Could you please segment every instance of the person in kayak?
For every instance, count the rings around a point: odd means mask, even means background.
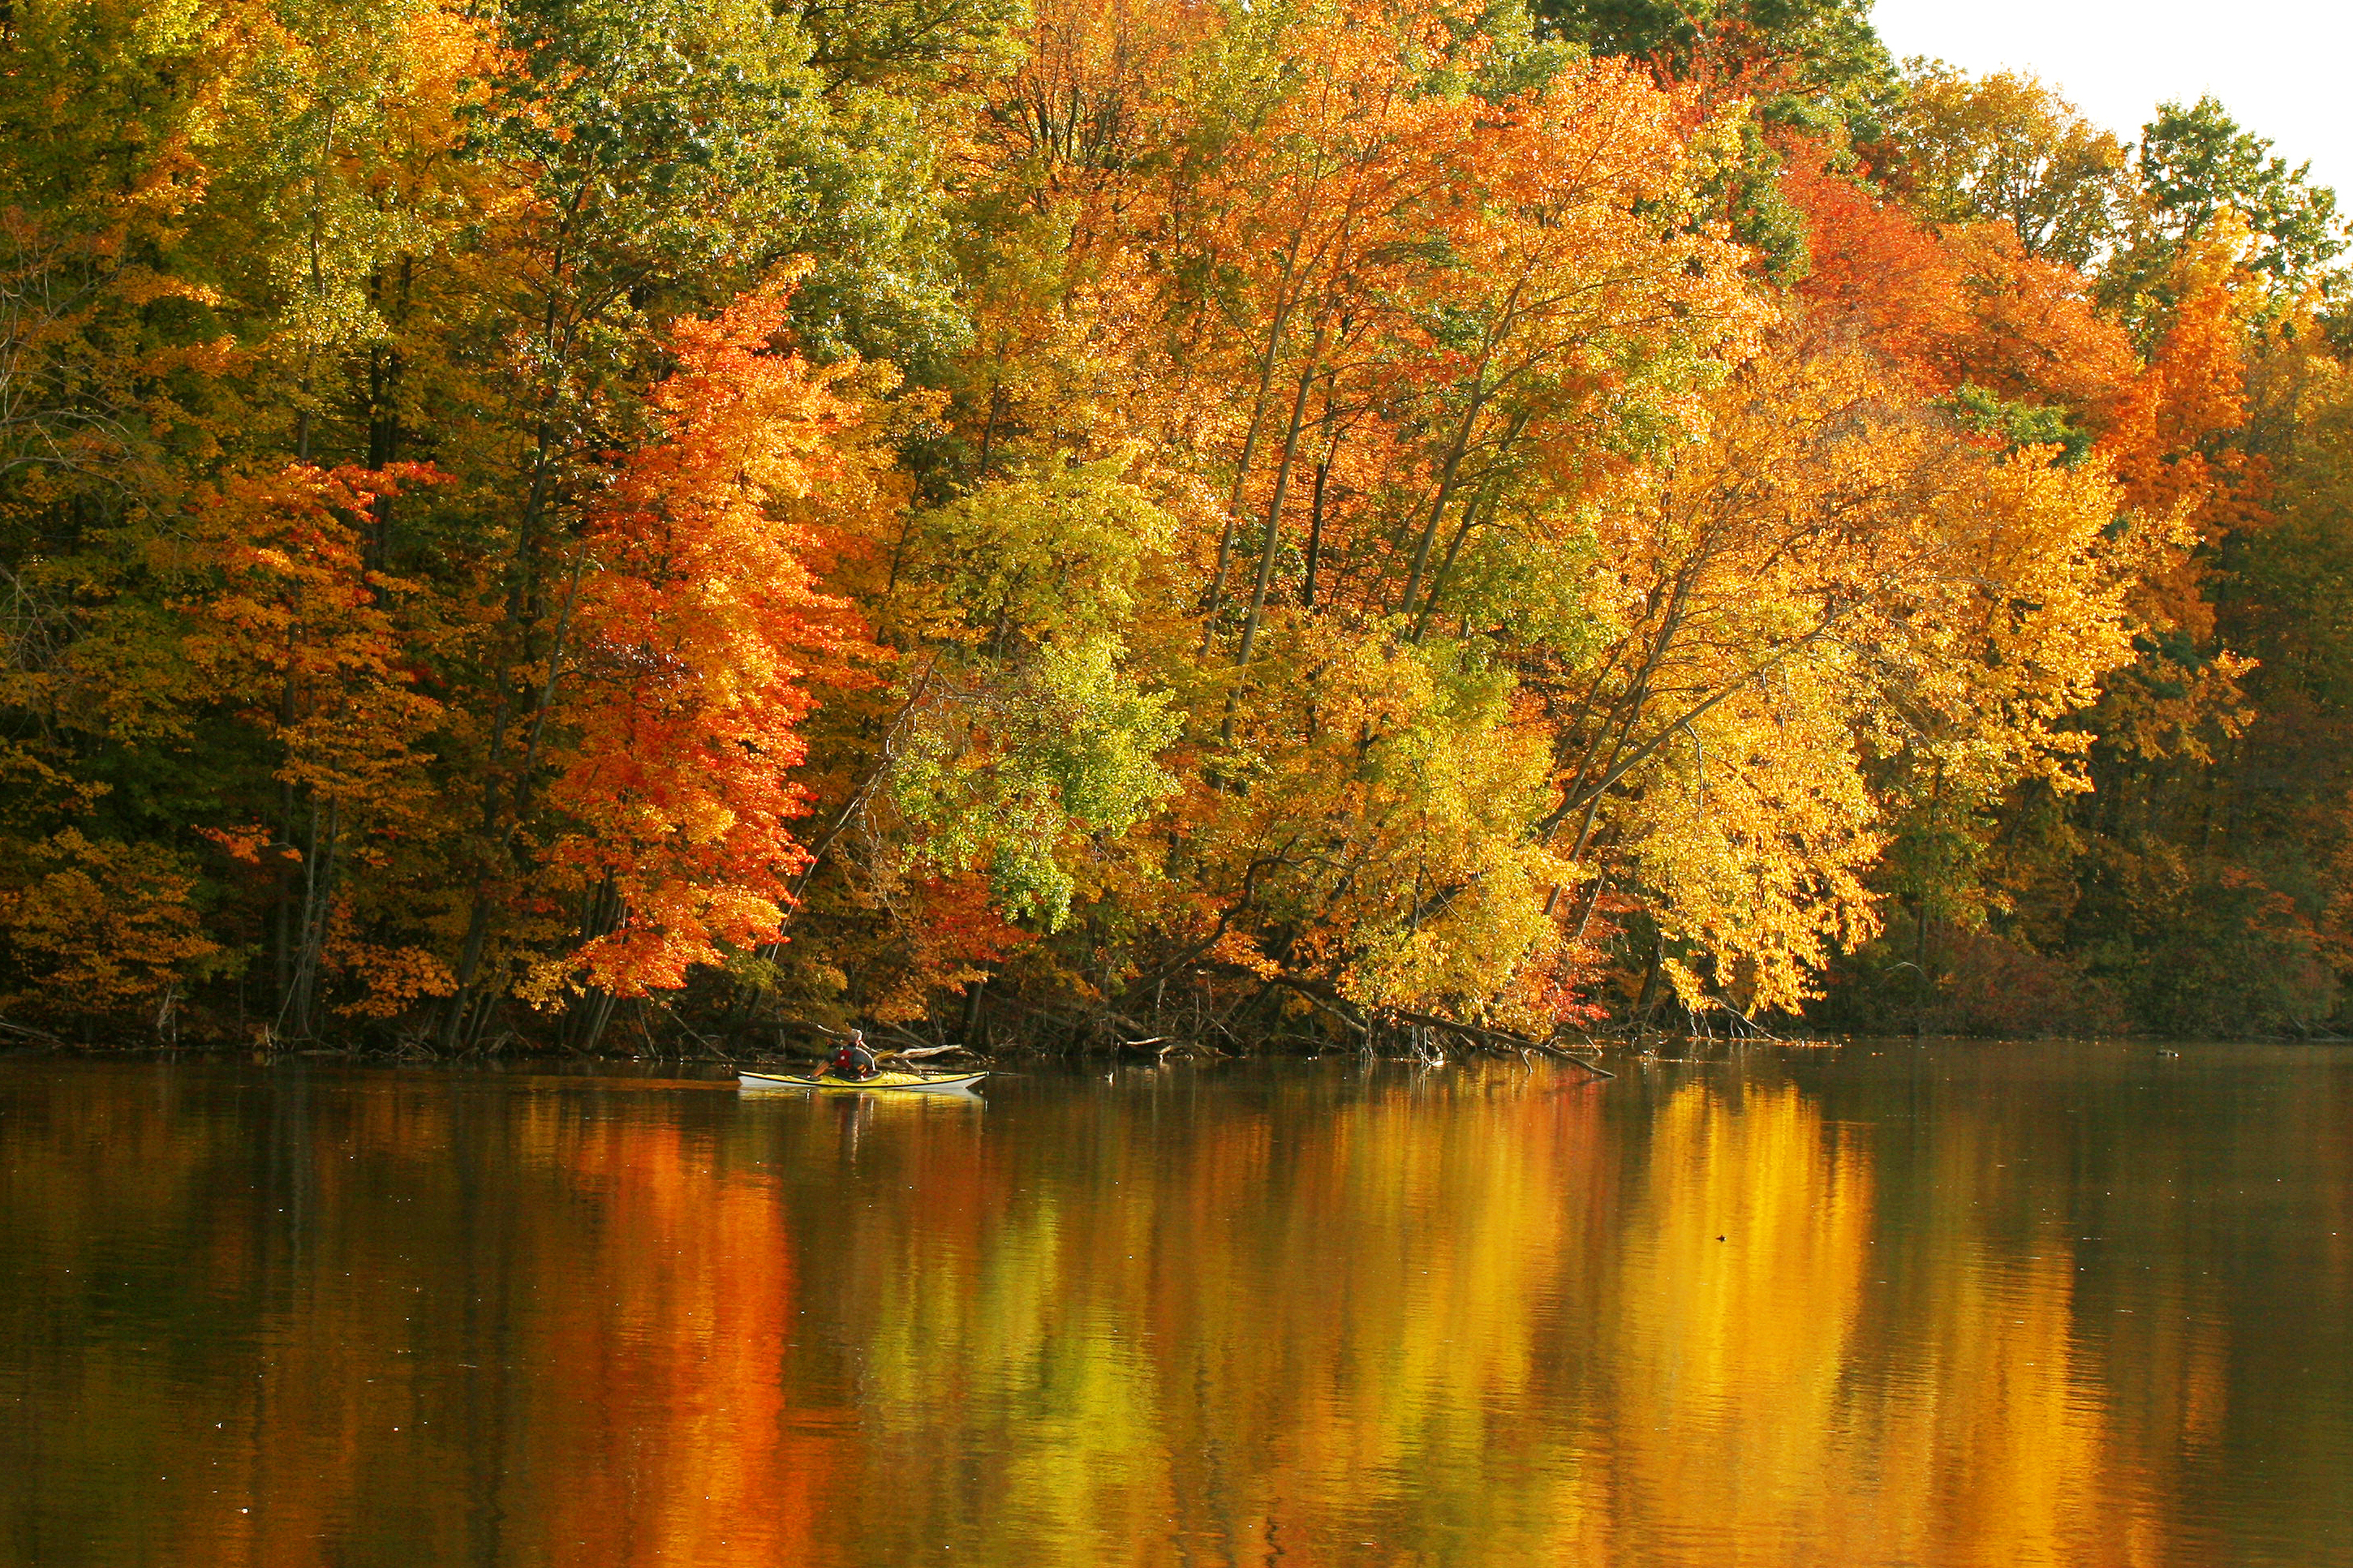
[[[822,1077],[828,1073],[834,1078],[849,1081],[866,1081],[875,1077],[879,1070],[877,1056],[866,1044],[861,1030],[850,1029],[847,1039],[836,1051],[829,1064],[818,1076]]]

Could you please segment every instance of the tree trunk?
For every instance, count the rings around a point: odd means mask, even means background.
[[[1304,425],[1304,412],[1324,339],[1323,326],[1319,323],[1305,365],[1300,374],[1268,510],[1265,537],[1261,546],[1250,605],[1247,614],[1237,655],[1238,684],[1229,694],[1220,740],[1223,744],[1232,745],[1239,702],[1239,672],[1248,668],[1261,622],[1281,536],[1281,521]]]

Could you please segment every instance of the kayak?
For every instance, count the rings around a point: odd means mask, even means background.
[[[973,1085],[988,1075],[985,1072],[950,1075],[884,1070],[862,1081],[786,1074],[739,1071],[740,1087],[746,1089],[786,1089],[871,1091],[888,1090],[942,1093],[968,1092]]]

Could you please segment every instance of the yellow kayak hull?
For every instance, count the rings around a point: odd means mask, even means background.
[[[970,1092],[972,1086],[988,1075],[985,1072],[947,1075],[932,1075],[898,1071],[883,1071],[866,1080],[850,1080],[776,1073],[759,1073],[739,1070],[739,1085],[744,1089],[816,1089],[828,1091],[946,1093]]]

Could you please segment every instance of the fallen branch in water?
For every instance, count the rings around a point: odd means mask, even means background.
[[[1443,1016],[1392,1007],[1385,1010],[1396,1019],[1451,1033],[1493,1048],[1539,1053],[1571,1062],[1599,1078],[1614,1079],[1616,1074],[1562,1048],[1512,1031],[1465,1024]]]
[[[927,1058],[947,1054],[958,1053],[976,1055],[960,1042],[895,1049],[881,1054],[900,1059],[910,1060]]]
[[[1301,996],[1312,1005],[1335,1018],[1356,1031],[1361,1039],[1369,1041],[1371,1030],[1366,1021],[1348,1009],[1345,1002],[1321,994],[1311,984],[1288,975],[1279,974],[1270,977],[1271,984],[1282,986]]]

